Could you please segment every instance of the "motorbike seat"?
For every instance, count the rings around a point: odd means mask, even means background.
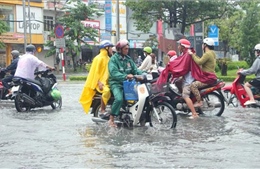
[[[210,84],[202,88],[199,88],[199,90],[202,90],[207,88],[216,86],[218,83],[223,82],[222,80],[218,79],[214,82],[216,83]]]
[[[42,86],[41,82],[37,80],[30,79],[26,79],[21,77],[15,76],[17,77],[13,77],[13,82],[16,83],[20,81],[20,79],[28,81],[36,84],[40,86]]]

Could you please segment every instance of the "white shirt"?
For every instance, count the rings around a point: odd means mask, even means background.
[[[152,64],[152,57],[149,55],[146,56],[146,57],[139,68],[137,68],[144,71],[148,71],[150,68]]]
[[[195,80],[192,76],[191,71],[190,71],[184,76],[183,83],[183,87],[189,85]]]
[[[46,69],[46,64],[40,60],[35,56],[29,53],[25,53],[27,54],[22,55],[18,62],[16,71],[14,75],[15,76],[16,76],[29,79],[34,79],[34,72],[37,67],[44,69]]]

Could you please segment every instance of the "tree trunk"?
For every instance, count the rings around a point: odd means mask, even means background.
[[[227,76],[227,65],[225,61],[221,63],[221,75],[223,76]]]

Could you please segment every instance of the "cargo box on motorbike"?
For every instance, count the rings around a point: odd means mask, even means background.
[[[133,80],[134,81],[124,81],[123,83],[123,87],[125,100],[138,100],[137,87],[140,83]]]

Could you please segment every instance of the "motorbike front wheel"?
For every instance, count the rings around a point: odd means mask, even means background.
[[[21,97],[21,95],[22,94],[18,93],[15,98],[15,106],[17,111],[20,112],[26,112],[30,110],[30,106],[26,103],[24,103]]]
[[[53,101],[53,103],[51,105],[52,109],[61,109],[62,105],[62,98],[58,99],[60,100]]]
[[[155,128],[158,129],[171,129],[176,127],[177,123],[177,117],[176,113],[174,109],[169,103],[165,102],[159,102],[154,104],[154,107],[150,114],[151,118],[150,126]]]

